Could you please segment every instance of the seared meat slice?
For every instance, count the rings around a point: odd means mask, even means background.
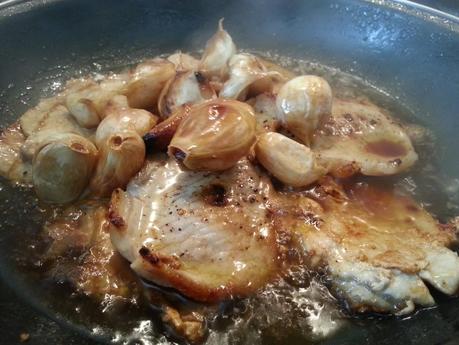
[[[407,196],[399,195],[394,191],[371,186],[365,183],[358,183],[344,189],[330,179],[322,179],[320,187],[316,187],[312,196],[316,201],[302,195],[293,200],[289,197],[291,205],[287,216],[283,215],[282,222],[296,231],[300,236],[302,245],[313,265],[325,264],[330,275],[332,285],[337,294],[345,298],[353,309],[360,311],[373,311],[403,314],[411,312],[416,304],[426,306],[434,305],[434,301],[423,281],[428,282],[437,289],[447,294],[454,294],[459,286],[459,259],[456,253],[447,248],[455,238],[453,228],[440,224],[428,213]]]
[[[395,174],[407,170],[416,162],[418,157],[413,147],[409,137],[398,123],[382,110],[372,103],[364,101],[335,99],[333,103],[332,114],[321,119],[319,126],[313,137],[312,149],[319,154],[323,162],[331,167],[331,172],[338,176],[347,176],[360,171],[363,175],[377,176]]]
[[[175,161],[156,159],[149,162],[134,180],[129,183],[126,193],[118,188],[112,196],[109,216],[111,223],[111,238],[116,249],[131,262],[132,269],[145,278],[161,285],[175,288],[187,296],[200,301],[213,302],[237,296],[246,295],[260,287],[275,273],[277,266],[275,237],[270,226],[264,202],[270,195],[272,187],[251,163],[241,160],[235,167],[222,173],[212,173],[183,171]]]

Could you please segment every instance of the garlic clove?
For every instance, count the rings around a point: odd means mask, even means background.
[[[111,99],[106,108],[104,114],[104,118],[100,123],[96,131],[95,140],[97,147],[101,147],[109,136],[115,133],[125,130],[133,130],[141,136],[145,135],[149,130],[155,126],[158,121],[158,117],[146,110],[142,109],[136,109],[128,107],[128,101],[126,96],[118,95]]]
[[[92,174],[97,158],[97,149],[88,139],[71,134],[57,140],[49,142],[40,149],[33,159],[32,179],[35,190],[39,198],[43,201],[51,203],[67,203],[76,200],[81,194],[86,187]]]
[[[223,27],[223,19],[220,18],[217,32],[211,37],[207,43],[199,65],[199,71],[203,73],[207,77],[211,79],[215,78],[220,79],[225,78],[229,69],[228,64],[230,60],[236,52],[236,47],[231,37]]]
[[[125,90],[123,94],[127,97],[130,107],[134,108],[145,109],[156,111],[157,102],[162,89],[166,84],[175,74],[175,67],[173,63],[164,59],[157,58],[157,59],[148,60],[138,65],[131,74]]]
[[[273,78],[281,78],[281,75],[275,71],[268,71],[258,58],[250,54],[238,54],[233,56],[229,64],[230,68],[230,78],[224,83],[218,97],[229,99],[233,99],[244,100],[248,90],[248,87],[258,81],[258,85],[254,85],[251,93],[259,93],[272,91],[272,88],[274,83]]]
[[[124,188],[131,178],[140,170],[144,163],[145,157],[145,145],[141,137],[134,131],[125,130],[120,132],[111,134],[100,147],[99,158],[94,175],[91,180],[89,188],[89,194],[99,197],[108,197],[115,188]]]
[[[319,161],[314,153],[308,147],[293,140],[281,134],[274,132],[267,132],[260,136],[255,146],[255,152],[257,160],[274,176],[282,182],[290,186],[297,187],[301,187],[306,186],[314,182],[327,173],[327,168],[319,164]]]
[[[163,89],[159,97],[158,108],[161,117],[167,118],[172,114],[180,107],[184,105],[190,105],[215,97],[215,93],[206,78],[198,72],[190,71],[176,72],[175,77],[168,81],[168,82]]]
[[[248,154],[251,147],[255,141],[256,122],[253,110],[249,105],[238,101],[217,99],[193,106],[190,110],[190,114],[181,121],[173,137],[168,149],[168,154],[176,159],[189,169],[194,170],[205,170],[216,171],[228,169],[236,164],[240,159]]]
[[[279,119],[282,125],[296,136],[300,141],[309,146],[311,142],[313,132],[317,127],[322,116],[331,114],[332,104],[332,91],[327,81],[321,77],[310,75],[305,75],[294,78],[283,85],[280,89],[276,99],[277,113]]]

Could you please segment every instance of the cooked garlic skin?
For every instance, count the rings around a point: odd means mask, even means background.
[[[332,104],[332,91],[327,81],[321,77],[310,75],[305,75],[294,78],[283,85],[280,89],[276,99],[277,113],[279,119],[282,125],[296,136],[300,141],[309,146],[313,132],[318,126],[319,120],[322,116],[331,114]]]
[[[141,136],[145,135],[152,128],[158,123],[158,117],[146,110],[140,109],[136,109],[129,107],[127,98],[126,96],[118,95],[111,99],[104,112],[105,116],[97,128],[95,138],[96,145],[100,148],[105,142],[108,137],[112,134],[126,130],[133,130]]]
[[[255,146],[255,152],[257,160],[273,175],[282,182],[293,187],[304,187],[316,181],[322,176],[326,174],[327,169],[319,164],[314,153],[308,147],[293,140],[281,134],[274,132],[263,133],[259,138]]]
[[[287,81],[292,79],[296,77],[297,75],[293,72],[282,66],[274,62],[268,60],[259,56],[257,56],[258,60],[265,66],[266,70],[270,71],[271,72],[277,72],[283,80]]]
[[[33,184],[38,197],[44,202],[61,204],[71,202],[77,199],[86,187],[93,172],[97,159],[97,149],[90,141],[76,135],[70,134],[62,137],[58,140],[51,141],[44,145],[36,155],[33,160],[32,177]]]
[[[87,128],[92,128],[97,127],[103,117],[102,113],[110,99],[117,94],[122,93],[125,87],[127,76],[125,75],[113,75],[100,83],[92,82],[87,83],[84,87],[74,92],[70,92],[66,97],[65,104],[68,109],[80,126]]]
[[[228,63],[236,52],[236,47],[230,35],[223,28],[223,19],[220,19],[217,32],[210,38],[206,45],[203,55],[199,64],[199,71],[209,78],[215,78],[219,79],[224,78],[227,76],[229,69]]]
[[[177,52],[167,57],[167,60],[171,62],[175,65],[175,69],[178,71],[182,71],[197,70],[199,69],[199,60],[188,54],[180,52]]]
[[[180,106],[195,104],[211,98],[215,97],[215,93],[206,79],[198,72],[192,71],[181,71],[177,72],[174,78],[170,79],[161,92],[158,103],[158,110],[162,118],[167,118],[173,114]]]
[[[281,75],[275,71],[268,71],[259,59],[253,55],[244,53],[245,54],[237,54],[232,57],[229,64],[230,70],[230,78],[224,83],[219,95],[222,98],[244,100],[246,91],[248,87],[258,81],[259,82],[255,90],[259,93],[267,91],[271,91],[273,84],[272,78],[276,77],[281,78]]]
[[[57,132],[50,130],[45,130],[33,135],[26,139],[24,143],[21,147],[21,153],[22,157],[26,160],[32,161],[38,152],[45,146],[50,143],[57,141],[65,140],[70,135],[75,135],[70,133],[65,132],[63,133]]]
[[[188,169],[195,170],[221,171],[234,166],[240,159],[248,154],[251,147],[255,141],[256,121],[253,109],[247,104],[238,101],[217,99],[196,105],[190,109],[190,114],[181,121],[168,148],[168,154],[179,161]]]
[[[164,59],[158,58],[154,59],[148,60],[138,65],[130,75],[125,89],[122,93],[128,98],[129,106],[133,108],[146,109],[156,111],[157,102],[161,91],[169,80],[175,75],[175,67],[173,63]]]
[[[165,151],[170,143],[179,125],[183,119],[189,115],[190,105],[181,107],[169,117],[152,128],[148,133],[143,136],[144,141],[146,145],[147,152]]]
[[[109,197],[113,190],[119,187],[124,188],[129,181],[140,169],[143,165],[145,158],[145,145],[141,137],[134,131],[125,130],[121,132],[112,134],[108,136],[105,142],[100,147],[99,157],[94,175],[91,180],[89,188],[89,192],[92,196],[103,197]]]

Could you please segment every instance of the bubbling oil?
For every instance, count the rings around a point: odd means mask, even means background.
[[[49,313],[95,338],[109,343],[130,344],[175,344],[171,338],[162,335],[155,320],[155,312],[150,309],[146,300],[112,301],[108,295],[100,302],[77,293],[63,281],[56,284],[55,280],[50,280],[39,254],[46,246],[42,239],[41,229],[51,210],[39,207],[38,201],[31,191],[12,186],[2,180],[0,187],[1,212],[3,216],[0,225],[1,266],[4,275],[11,277],[12,285],[21,286],[28,298],[38,300]],[[334,334],[350,325],[357,327],[373,325],[385,321],[353,319],[341,308],[341,303],[330,294],[321,276],[304,268],[297,268],[276,281],[269,284],[263,290],[251,297],[224,305],[208,318],[209,330],[205,345],[246,344],[300,344],[316,343],[326,339],[333,339]],[[416,169],[403,175],[381,179],[382,183],[394,185],[412,195],[441,220],[445,221],[459,211],[458,202],[454,198],[459,188],[459,181],[447,181],[439,175],[435,165],[428,159],[435,149],[435,137],[426,129],[424,139],[415,146],[421,157]],[[299,74],[314,74],[322,76],[329,81],[336,96],[347,98],[365,98],[387,109],[396,117],[405,122],[420,123],[410,110],[390,95],[364,80],[320,64],[268,53],[253,52]],[[31,100],[38,97],[32,93],[41,90],[40,97],[49,96],[59,91],[69,77],[82,76],[91,73],[95,78],[110,71],[118,72],[130,66],[133,60],[128,56],[123,59],[95,59],[87,70],[73,71],[70,66],[44,71],[33,81],[19,93],[19,103],[31,108]],[[19,117],[9,108],[5,108],[7,121]],[[13,84],[8,92],[18,91]],[[377,179],[369,179],[375,183],[379,183]]]

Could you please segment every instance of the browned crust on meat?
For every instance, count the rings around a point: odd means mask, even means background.
[[[120,200],[120,195],[123,191],[120,189],[116,189],[112,194],[112,200],[109,207],[108,214],[108,220],[113,227],[118,230],[121,230],[125,228],[126,224],[124,220],[119,214],[116,205],[119,204]]]
[[[253,293],[276,276],[276,269],[272,269],[264,277],[258,277],[257,281],[251,282],[250,286],[246,285],[236,284],[229,282],[218,287],[211,287],[198,283],[194,280],[187,277],[179,270],[170,265],[162,265],[160,260],[157,264],[152,264],[148,259],[142,258],[142,271],[146,272],[151,277],[155,277],[155,281],[161,284],[162,282],[179,291],[183,294],[197,301],[207,303],[214,303],[233,298],[238,298],[245,297]],[[277,267],[277,263],[272,266]],[[144,277],[148,279],[150,277]],[[277,261],[275,258],[272,259]]]
[[[150,264],[155,266],[166,265],[171,268],[174,269],[180,269],[181,265],[179,258],[172,256],[161,255],[160,253],[156,253],[149,250],[147,247],[143,246],[139,251],[140,256],[145,260],[149,262]]]

